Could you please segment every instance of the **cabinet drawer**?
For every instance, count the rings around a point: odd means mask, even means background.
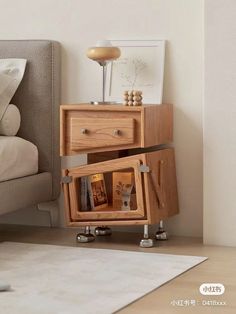
[[[170,142],[172,141],[173,125],[173,112],[172,105],[165,104],[161,105],[145,105],[138,107],[129,107],[121,105],[95,105],[81,104],[79,105],[63,105],[60,109],[60,119],[61,123],[60,132],[60,152],[61,156],[67,156],[82,153],[102,152],[116,150],[122,150],[143,147],[149,147]]]
[[[70,143],[72,151],[85,150],[89,150],[97,148],[103,148],[115,146],[125,145],[134,143],[135,123],[134,118],[119,118],[121,119],[113,118],[103,118],[87,117],[83,118],[75,117],[71,119],[71,134]]]

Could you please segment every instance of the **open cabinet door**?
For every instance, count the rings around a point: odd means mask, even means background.
[[[96,163],[69,169],[63,171],[63,182],[67,220],[69,226],[87,225],[100,225],[107,224],[111,225],[140,224],[154,224],[179,212],[174,152],[173,148],[169,148],[152,152]],[[128,173],[132,175],[135,188],[135,194],[131,196],[135,198],[135,206],[128,208],[130,209],[115,206],[114,195],[111,191],[117,188],[117,182],[114,186],[114,174]],[[84,208],[82,198],[81,190],[84,190],[81,178],[95,177],[103,178],[96,181],[95,190],[91,189],[90,194],[90,199],[98,196],[101,201],[91,208]],[[122,187],[123,181],[118,181],[118,185]]]
[[[81,222],[104,221],[119,221],[145,219],[146,215],[143,186],[143,180],[140,168],[142,161],[139,157],[143,155],[135,155],[137,156],[126,157],[78,167],[65,170],[63,170],[63,186],[66,202],[65,202],[67,214],[67,218],[69,222]],[[112,173],[122,173],[131,173],[135,187],[135,207],[127,209],[114,207],[114,203],[111,194],[107,195],[103,184],[107,186],[108,191],[112,185]],[[85,183],[80,180],[83,178],[87,178],[88,187],[92,176],[101,176],[104,181],[100,180],[95,187],[93,186],[89,192],[90,196],[89,200],[97,196],[98,192],[101,202],[97,202],[98,205],[86,210],[82,208],[81,199],[82,198],[81,193],[82,185]]]

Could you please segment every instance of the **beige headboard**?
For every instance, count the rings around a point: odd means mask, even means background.
[[[58,42],[46,40],[0,40],[0,58],[23,58],[27,59],[26,71],[23,79],[11,103],[17,105],[20,110],[22,119],[20,131],[17,135],[32,142],[38,147],[39,153],[39,168],[40,172],[52,172],[52,198],[54,199],[58,197],[60,189],[59,179],[60,175],[59,142],[59,116],[60,94],[60,47]]]

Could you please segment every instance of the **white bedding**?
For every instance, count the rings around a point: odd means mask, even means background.
[[[36,174],[38,171],[38,152],[37,147],[33,144],[19,137],[13,136],[0,136],[0,182],[25,176]]]

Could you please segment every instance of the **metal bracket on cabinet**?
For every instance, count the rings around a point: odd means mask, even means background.
[[[148,173],[152,171],[150,169],[149,166],[145,165],[140,165],[139,167],[139,171],[143,173]]]
[[[70,176],[63,176],[61,180],[62,183],[64,184],[68,184],[72,182],[72,177]]]

